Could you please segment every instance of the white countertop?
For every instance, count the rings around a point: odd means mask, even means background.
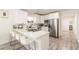
[[[25,36],[30,38],[35,39],[39,38],[44,35],[49,34],[49,32],[47,31],[42,30],[33,32],[32,31],[28,31],[23,29],[13,29],[13,31],[15,31]]]

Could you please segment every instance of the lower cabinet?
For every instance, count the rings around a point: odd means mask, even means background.
[[[49,48],[49,34],[45,34],[47,35],[44,35],[36,40],[35,43],[36,41],[36,50],[48,50]]]

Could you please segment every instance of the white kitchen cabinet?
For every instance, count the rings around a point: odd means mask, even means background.
[[[35,14],[37,15],[35,15],[34,23],[40,23],[41,22],[40,19],[40,15]]]
[[[48,14],[48,19],[54,19],[59,18],[59,13],[58,12],[56,13],[52,13]]]
[[[41,23],[44,23],[44,20],[48,20],[49,19],[48,16],[50,15],[42,15],[40,21],[41,19]]]
[[[36,14],[29,14],[28,16],[32,17],[34,22],[35,23],[39,23],[40,21],[40,16]]]
[[[35,22],[38,23],[44,23],[44,20],[52,19],[56,19],[59,18],[59,13],[58,12],[56,13],[51,13],[47,15],[36,15],[36,19]]]
[[[40,19],[41,23],[45,23],[44,22],[45,17],[44,16],[40,16]]]
[[[35,23],[44,23],[44,18],[45,20],[44,16],[40,15],[36,15],[36,18]]]
[[[50,15],[45,15],[44,18],[44,20],[48,20],[48,16]]]
[[[35,15],[34,23],[43,23],[45,22],[43,21],[48,19],[48,15]]]
[[[41,15],[40,18],[40,23],[44,23],[44,20],[48,20],[48,15]]]
[[[46,34],[40,37],[36,40],[36,50],[48,50],[49,48],[49,34]]]

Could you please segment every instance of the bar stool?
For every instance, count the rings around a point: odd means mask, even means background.
[[[25,48],[23,45],[21,45],[20,40],[20,34],[18,32],[12,31],[10,33],[11,38],[10,41],[10,46],[13,47],[14,50],[24,47]],[[14,47],[17,45],[19,44],[22,46],[20,47],[16,47],[18,48]]]
[[[32,40],[32,38],[29,38],[22,34],[17,32],[18,31],[10,31],[10,35],[11,37],[10,42],[10,46],[13,46],[14,51],[16,49],[15,46],[15,45],[19,43],[20,44],[25,48],[23,49],[31,50],[35,50],[36,48],[35,41]],[[17,41],[19,42],[16,42]],[[13,44],[13,42],[14,42],[14,43]]]
[[[12,46],[12,43],[15,39],[15,33],[12,31],[10,31],[10,46]]]

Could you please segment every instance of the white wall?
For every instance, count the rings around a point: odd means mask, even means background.
[[[75,15],[75,17],[73,26],[74,28],[73,27],[74,35],[78,41],[79,43],[79,13],[78,11]]]
[[[77,25],[77,37],[79,43],[79,15],[78,13]]]
[[[75,13],[75,17],[73,21],[73,31],[76,38],[77,38],[77,15]]]
[[[26,11],[20,10],[15,10],[15,20],[16,18],[15,23],[26,23],[27,21],[27,17],[28,13]]]
[[[75,30],[75,35],[79,43],[79,14],[77,14],[75,20],[76,23],[74,24],[76,25]]]
[[[26,20],[25,21],[23,21],[24,23],[26,21],[27,16],[27,13],[26,12],[21,10],[10,9],[6,11],[8,11],[8,18],[0,18],[0,45],[5,43],[9,42],[10,37],[9,33],[10,29],[11,28],[13,24],[17,23],[21,23],[22,21],[22,20]]]
[[[0,18],[0,45],[5,43],[6,42],[10,41],[9,40],[9,30],[10,24],[11,26],[14,22],[13,19],[15,18],[11,16],[13,16],[13,10],[11,11],[12,10],[7,10],[8,12],[8,18]]]

